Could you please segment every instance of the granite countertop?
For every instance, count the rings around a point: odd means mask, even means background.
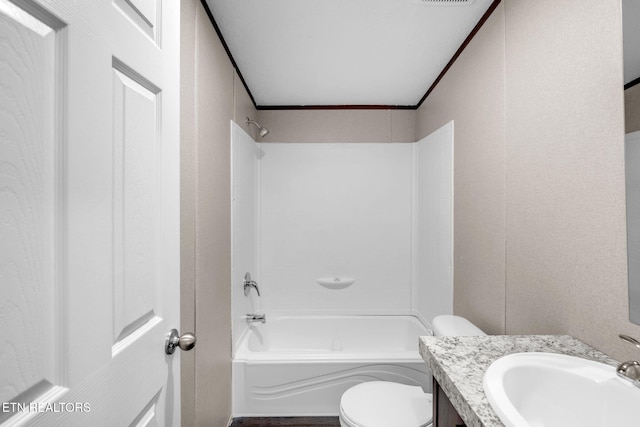
[[[544,352],[566,354],[617,366],[615,360],[570,336],[540,335],[505,335],[499,336],[422,337],[419,343],[420,353],[443,390],[468,427],[500,427],[504,426],[491,407],[483,390],[483,377],[486,370],[492,362],[508,354],[526,352]]]

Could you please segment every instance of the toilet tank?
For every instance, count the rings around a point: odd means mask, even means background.
[[[467,319],[459,316],[451,315],[438,315],[432,321],[432,325],[434,336],[471,336],[486,335],[485,333]]]

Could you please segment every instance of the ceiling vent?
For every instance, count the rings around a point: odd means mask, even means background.
[[[428,5],[445,6],[461,6],[473,4],[474,0],[414,0],[416,3]]]

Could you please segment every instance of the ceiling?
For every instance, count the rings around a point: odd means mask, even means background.
[[[221,34],[257,106],[316,106],[361,105],[416,106],[491,5],[494,0],[206,0]]]

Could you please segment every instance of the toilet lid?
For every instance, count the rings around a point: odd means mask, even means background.
[[[346,420],[354,426],[363,427],[388,427],[393,426],[422,427],[428,425],[432,418],[432,395],[424,393],[421,387],[381,381],[373,381],[356,385],[345,392],[341,399],[341,413]]]

